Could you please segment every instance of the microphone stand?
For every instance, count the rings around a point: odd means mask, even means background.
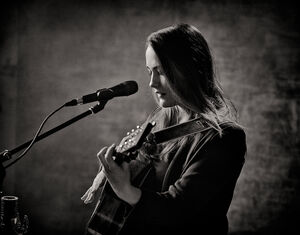
[[[102,100],[98,102],[98,104],[90,108],[86,111],[61,124],[50,130],[38,136],[37,137],[35,142],[37,142],[60,130],[80,120],[89,115],[97,113],[103,109],[108,100]],[[24,143],[11,150],[4,150],[4,151],[0,153],[0,192],[2,192],[2,188],[5,175],[5,168],[7,168],[3,166],[3,162],[12,159],[12,155],[29,146],[32,141],[32,138],[31,140]]]

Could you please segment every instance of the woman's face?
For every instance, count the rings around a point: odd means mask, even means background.
[[[149,86],[151,87],[153,92],[157,99],[159,106],[164,107],[171,107],[177,105],[177,103],[175,99],[167,78],[164,72],[159,59],[151,46],[148,46],[146,52],[146,66],[150,77],[150,81]]]

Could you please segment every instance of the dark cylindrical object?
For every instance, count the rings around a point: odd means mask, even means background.
[[[1,224],[1,234],[9,235],[13,235],[17,234],[15,230],[15,229],[17,225],[19,216],[18,209],[18,197],[14,196],[5,196],[1,197],[1,212],[0,216],[1,216],[0,220]]]

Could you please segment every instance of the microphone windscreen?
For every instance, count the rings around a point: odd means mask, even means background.
[[[137,82],[133,81],[127,81],[110,88],[113,92],[115,97],[116,96],[128,96],[133,94],[137,92],[138,90],[138,86]]]

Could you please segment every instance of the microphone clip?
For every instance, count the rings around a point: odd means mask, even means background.
[[[98,90],[94,93],[87,95],[80,97],[82,98],[74,99],[66,103],[65,106],[73,106],[80,105],[92,102],[102,102],[102,101],[106,103],[106,102],[114,97],[113,90],[112,90],[108,88],[104,88]]]

